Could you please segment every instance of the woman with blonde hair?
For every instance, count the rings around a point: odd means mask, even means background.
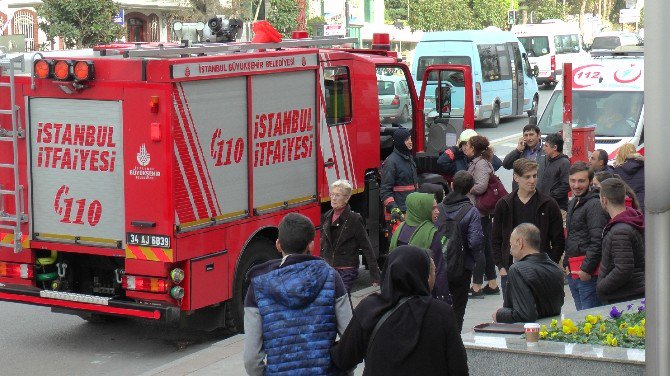
[[[640,207],[640,211],[644,212],[644,197],[645,193],[644,180],[644,157],[637,152],[634,145],[630,143],[625,143],[619,149],[614,164],[614,168],[613,173],[617,174],[625,182],[633,189],[638,199]]]

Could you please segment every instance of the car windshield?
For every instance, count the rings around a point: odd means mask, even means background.
[[[390,81],[383,81],[379,80],[381,81],[377,81],[378,87],[378,95],[395,95],[395,91],[394,82]]]
[[[518,37],[519,41],[521,42],[525,49],[529,57],[537,57],[545,55],[549,53],[549,44],[547,36],[530,36],[528,37]]]
[[[470,57],[464,56],[435,56],[431,57],[427,56],[423,56],[418,59],[416,79],[420,81],[423,80],[423,76],[425,71],[428,66],[438,64],[451,64],[464,65],[471,66],[471,62]],[[432,72],[429,77],[427,81],[437,81],[437,76],[436,72]],[[452,82],[452,84],[456,84],[456,82]]]
[[[616,36],[612,36],[606,37],[595,37],[592,44],[591,48],[594,50],[599,49],[603,49],[612,50],[621,45],[620,38]]]
[[[595,137],[631,137],[635,135],[636,128],[642,111],[644,98],[643,92],[628,91],[624,92],[598,91],[573,91],[573,128],[582,127],[595,127]],[[562,131],[563,101],[562,91],[555,91],[552,96],[538,124],[543,135]]]

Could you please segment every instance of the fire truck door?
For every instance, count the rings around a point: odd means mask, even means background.
[[[316,114],[315,71],[306,71],[270,74],[251,77],[252,96],[252,139],[251,144],[253,155],[253,197],[254,209],[261,213],[316,199],[317,174],[316,169],[317,154],[315,148],[315,118]]]
[[[190,222],[206,218],[227,219],[246,215],[248,207],[247,108],[247,82],[245,77],[224,78],[226,79],[196,81],[177,84],[177,102],[176,109],[179,121],[175,137],[175,152],[177,160],[177,174],[182,178],[177,180],[177,196],[184,195],[186,199],[181,199],[176,202],[177,220],[187,229]]]
[[[107,101],[45,98],[32,98],[30,102],[30,152],[32,207],[32,229],[34,238],[43,240],[74,241],[77,236],[79,243],[108,244],[116,248],[118,242],[124,240],[124,171],[122,133],[122,103],[118,101]]]

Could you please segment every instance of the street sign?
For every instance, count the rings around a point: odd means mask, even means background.
[[[346,35],[346,31],[344,25],[340,24],[328,24],[324,25],[324,36],[344,36]]]
[[[640,14],[638,9],[621,9],[619,13],[619,23],[623,24],[624,23],[638,23],[640,20]]]
[[[124,9],[120,9],[118,13],[113,17],[113,21],[115,24],[124,25]]]

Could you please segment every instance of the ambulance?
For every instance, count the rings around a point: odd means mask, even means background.
[[[642,47],[623,47],[610,52],[599,53],[590,61],[573,65],[573,128],[595,127],[595,148],[606,150],[612,159],[623,143],[633,143],[638,150],[644,151],[644,61]],[[563,85],[559,82],[538,122],[543,135],[561,131],[563,119]]]

